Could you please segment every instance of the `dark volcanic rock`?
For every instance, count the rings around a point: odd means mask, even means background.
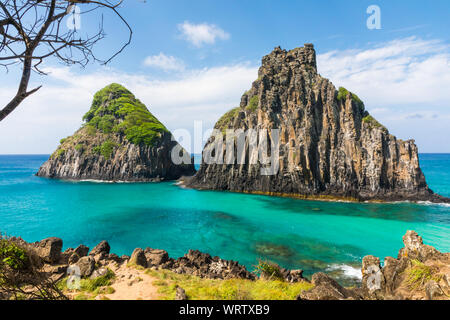
[[[41,257],[45,262],[51,263],[55,263],[60,259],[62,246],[63,246],[63,242],[62,239],[54,237],[50,237],[40,241],[40,242],[36,243],[36,252],[40,258]]]
[[[110,246],[108,242],[104,240],[98,244],[98,245],[93,248],[89,254],[90,255],[94,256],[100,254],[104,254],[106,255],[110,253]]]
[[[80,276],[84,277],[88,277],[93,273],[95,266],[95,261],[93,257],[91,256],[84,256],[86,257],[81,257],[75,264],[75,266],[79,267],[80,271]]]
[[[203,253],[197,250],[191,250],[183,257],[181,257],[171,263],[171,268],[174,272],[190,274],[201,277],[216,279],[228,279],[232,278],[255,279],[255,275],[246,270],[245,266],[240,265],[237,261],[219,259],[219,257],[212,257],[208,253]]]
[[[184,176],[194,175],[195,171],[193,163],[189,163],[190,158],[185,150],[174,140],[172,135],[148,110],[130,91],[117,84],[111,84],[98,92],[94,97],[91,109],[83,118],[85,123],[74,135],[61,140],[61,144],[51,156],[49,160],[42,165],[37,174],[44,177],[79,180],[84,179],[90,179],[112,181],[151,181],[174,180]],[[172,151],[178,154],[182,151],[187,160],[180,164],[173,163],[171,155]]]
[[[279,129],[279,157],[272,156],[279,159],[279,170],[273,175],[262,174],[261,169],[268,168],[267,164],[261,164],[261,156],[257,163],[249,161],[249,142],[247,138],[244,154],[239,154],[236,145],[227,149],[226,138],[213,134],[205,146],[203,156],[210,155],[212,159],[223,159],[223,164],[213,161],[208,164],[204,161],[196,175],[185,184],[194,188],[293,196],[303,198],[344,199],[360,201],[367,200],[378,200],[395,201],[400,200],[450,202],[450,199],[434,194],[428,187],[419,165],[418,150],[413,140],[404,141],[396,138],[367,112],[362,101],[354,94],[343,88],[336,89],[332,83],[318,74],[316,64],[316,55],[312,44],[289,51],[278,48],[263,58],[257,79],[249,90],[242,97],[240,106],[226,113],[215,125],[216,130],[226,135],[227,129],[242,130],[247,133],[250,128],[261,134],[261,128],[269,131],[268,143],[267,157],[276,149],[276,142],[270,129]],[[251,159],[257,155],[259,149],[254,149]],[[258,144],[262,139],[258,136]]]

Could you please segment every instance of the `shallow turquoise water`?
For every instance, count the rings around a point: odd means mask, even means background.
[[[413,229],[423,236],[426,242],[443,251],[450,251],[450,206],[441,205],[400,203],[390,204],[365,204],[321,202],[223,192],[200,191],[183,189],[172,183],[127,184],[121,183],[65,182],[36,177],[33,175],[48,156],[0,156],[0,230],[10,235],[22,236],[26,241],[34,241],[51,236],[63,237],[65,247],[74,247],[81,243],[92,246],[105,239],[111,244],[112,252],[129,255],[137,247],[149,247],[166,249],[172,257],[182,256],[189,249],[198,249],[223,258],[237,260],[252,270],[259,257],[269,259],[289,268],[303,268],[307,274],[324,269],[345,271],[346,276],[357,275],[358,271],[348,266],[357,267],[364,255],[371,254],[381,257],[395,256],[402,245],[401,239],[406,230]],[[450,155],[422,154],[421,164],[431,188],[443,195],[450,196]]]

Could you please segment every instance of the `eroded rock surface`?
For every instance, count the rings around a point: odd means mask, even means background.
[[[413,140],[402,141],[394,136],[365,110],[364,103],[354,94],[343,88],[337,89],[329,80],[322,77],[317,71],[315,51],[312,44],[288,51],[278,48],[263,58],[257,79],[249,90],[242,96],[240,106],[226,113],[215,125],[215,129],[227,135],[227,129],[247,131],[254,128],[260,134],[262,128],[269,131],[261,136],[267,137],[267,155],[279,159],[279,170],[274,169],[275,175],[260,170],[270,166],[260,164],[265,158],[260,155],[256,164],[250,160],[258,157],[256,148],[250,153],[247,140],[244,153],[239,154],[238,147],[226,148],[227,137],[221,139],[214,134],[205,145],[203,154],[211,163],[203,163],[195,176],[185,184],[194,188],[293,196],[305,198],[364,200],[426,200],[438,202],[449,202],[450,200],[434,194],[428,187],[419,165],[418,150]],[[277,145],[272,129],[279,129],[279,154],[271,153]],[[272,168],[276,168],[275,161],[271,159]],[[231,141],[240,139],[229,136]],[[216,160],[222,158],[223,164]],[[258,135],[258,144],[262,141]]]

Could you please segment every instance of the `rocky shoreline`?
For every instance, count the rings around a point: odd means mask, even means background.
[[[423,244],[422,238],[415,231],[408,231],[403,238],[404,247],[400,249],[397,258],[386,257],[382,268],[379,257],[367,256],[362,259],[362,287],[344,288],[339,283],[323,272],[315,273],[310,280],[303,277],[303,270],[289,270],[278,267],[273,274],[262,273],[258,275],[249,271],[236,261],[226,260],[192,249],[182,257],[175,259],[170,257],[165,250],[149,248],[136,248],[130,256],[124,255],[120,257],[110,251],[110,246],[107,241],[102,241],[91,250],[84,245],[62,251],[63,245],[62,239],[54,237],[30,244],[19,238],[10,238],[9,241],[33,251],[43,262],[42,269],[49,279],[61,279],[68,274],[74,274],[84,279],[94,279],[104,276],[111,266],[157,270],[167,270],[179,274],[185,274],[203,278],[224,280],[231,279],[245,279],[251,281],[270,280],[276,272],[279,281],[290,283],[307,282],[312,284],[313,288],[299,293],[297,299],[302,300],[371,300],[450,299],[450,253],[441,253],[431,246]],[[0,297],[7,298],[0,288]],[[177,295],[186,298],[180,289]]]

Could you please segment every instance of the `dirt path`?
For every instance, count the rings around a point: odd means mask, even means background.
[[[142,270],[138,270],[131,267],[127,267],[124,263],[118,268],[111,268],[116,275],[115,281],[111,286],[116,291],[111,294],[104,294],[105,297],[112,300],[156,300],[159,298],[158,287],[152,284],[157,279],[148,275]]]

